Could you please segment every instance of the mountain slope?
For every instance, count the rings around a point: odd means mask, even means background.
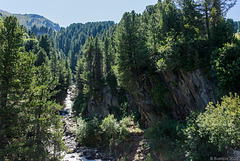
[[[59,31],[60,29],[60,28],[59,24],[55,23],[44,17],[36,14],[13,14],[6,11],[0,9],[0,13],[3,18],[5,18],[7,16],[12,15],[16,17],[17,17],[18,21],[21,25],[23,25],[28,29],[32,29],[30,28],[34,26],[35,25],[39,28],[43,26],[45,27],[52,28],[54,30]]]

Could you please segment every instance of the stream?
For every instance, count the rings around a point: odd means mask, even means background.
[[[74,96],[74,91],[76,87],[77,86],[73,85],[68,89],[67,93],[67,97],[66,97],[64,102],[65,106],[60,113],[63,117],[62,119],[63,125],[64,134],[63,139],[65,143],[65,144],[69,149],[71,153],[65,154],[64,159],[63,157],[62,161],[102,161],[113,160],[109,158],[108,159],[107,155],[102,154],[96,149],[92,149],[85,147],[80,147],[78,142],[76,139],[76,133],[74,132],[76,128],[76,120],[72,111],[72,107],[73,103],[72,99]]]

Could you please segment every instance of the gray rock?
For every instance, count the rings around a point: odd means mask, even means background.
[[[87,106],[87,110],[90,115],[94,115],[94,116],[103,118],[107,116],[109,114],[108,107],[112,107],[112,106],[120,108],[118,101],[118,99],[112,94],[109,86],[104,86],[106,87],[103,87],[98,96],[92,97],[89,101]]]

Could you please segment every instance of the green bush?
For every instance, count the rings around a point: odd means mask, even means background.
[[[87,122],[86,121],[82,119],[82,117],[78,118],[77,119],[77,128],[76,132],[78,139],[80,143],[84,141],[83,140],[87,137],[86,130],[87,126]]]
[[[155,151],[159,151],[162,155],[163,159],[173,159],[182,160],[183,152],[181,147],[183,140],[181,139],[185,138],[183,136],[182,130],[184,126],[179,122],[173,119],[171,119],[167,116],[164,116],[160,122],[154,125],[147,130],[145,134],[149,142],[151,148]]]
[[[220,151],[224,150],[225,147],[235,147],[240,148],[240,118],[240,99],[238,95],[233,96],[231,93],[230,96],[225,96],[222,98],[222,102],[215,105],[214,107],[213,103],[209,103],[209,104],[206,108],[205,112],[200,114],[197,119],[197,124],[199,128],[199,134],[202,136],[209,136],[209,141],[218,147]]]
[[[213,64],[212,68],[216,71],[216,75],[218,79],[218,85],[220,89],[221,90],[222,90],[220,94],[224,94],[224,92],[229,91],[236,91],[240,89],[239,78],[240,80],[240,46],[233,44],[232,45],[226,44],[225,46],[214,51],[212,55],[212,64]]]
[[[113,137],[117,136],[117,135],[119,132],[119,125],[117,121],[118,120],[114,118],[114,115],[108,115],[108,117],[107,117],[103,120],[101,126],[100,124],[100,128],[101,128],[103,132],[105,132],[108,137]]]
[[[103,148],[109,147],[111,151],[113,147],[117,146],[128,137],[129,137],[130,133],[128,127],[132,126],[137,127],[131,117],[126,117],[121,120],[120,119],[120,124],[114,117],[114,115],[108,115],[107,117],[103,119],[101,124],[99,124],[99,122],[97,118],[93,118],[87,121],[85,118],[85,120],[81,117],[80,116],[77,120],[77,132],[76,132],[78,140],[82,145],[93,146],[99,145]]]
[[[87,104],[84,97],[82,93],[80,93],[80,95],[79,93],[77,97],[76,97],[72,108],[75,114],[77,115],[81,113],[82,113],[83,115],[86,110]]]
[[[196,122],[196,119],[198,115],[196,113],[192,113],[187,119],[187,127],[184,129],[185,141],[183,145],[183,150],[184,148],[186,160],[193,161],[191,160],[198,161],[208,160],[211,158],[209,157],[218,156],[220,157],[224,155],[216,149],[218,147],[208,141],[208,136],[204,136],[199,134],[199,128]]]
[[[109,115],[103,120],[102,121],[102,125],[101,123],[100,127],[102,131],[104,136],[103,137],[108,144],[111,149],[112,146],[116,146],[122,141],[130,135],[128,134],[130,134],[126,124],[122,123],[124,121],[119,121],[123,124],[120,125],[114,117],[114,115]]]
[[[77,136],[80,143],[81,144],[85,145],[92,146],[97,144],[96,140],[98,139],[96,138],[100,136],[100,132],[99,123],[97,119],[97,118],[94,117],[94,118],[87,122],[80,117],[80,118],[77,119],[77,125],[78,123],[77,132]]]
[[[186,138],[184,146],[183,146],[186,152],[186,156],[187,160],[209,160],[209,158],[213,156],[217,156],[221,157],[226,154],[226,147],[240,148],[240,119],[239,121],[240,115],[240,101],[239,96],[230,94],[230,96],[224,96],[221,103],[218,103],[215,107],[212,102],[206,107],[206,111],[197,115],[189,117],[186,122],[188,122],[187,127],[184,131]]]
[[[120,120],[120,124],[123,125],[130,126],[134,126],[135,125],[133,116],[130,116],[122,118],[122,120]]]

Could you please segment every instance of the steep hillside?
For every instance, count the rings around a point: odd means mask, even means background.
[[[1,16],[4,17],[11,15],[15,16],[16,17],[17,17],[19,24],[23,25],[28,29],[32,29],[30,28],[34,26],[35,25],[39,28],[43,26],[45,27],[52,28],[54,30],[58,31],[60,30],[60,26],[56,23],[55,23],[44,17],[36,14],[16,14],[10,13],[6,11],[2,10],[0,10]]]
[[[108,33],[106,32],[108,31],[115,26],[113,21],[105,21],[101,22],[89,22],[84,24],[80,23],[76,23],[72,24],[66,28],[60,28],[62,29],[58,32],[54,32],[50,31],[48,33],[49,38],[54,42],[56,47],[58,51],[64,53],[64,55],[70,59],[71,67],[72,70],[75,70],[75,67],[78,59],[82,54],[84,50],[84,45],[87,40],[90,36],[96,37],[97,35],[100,39],[101,38]]]

